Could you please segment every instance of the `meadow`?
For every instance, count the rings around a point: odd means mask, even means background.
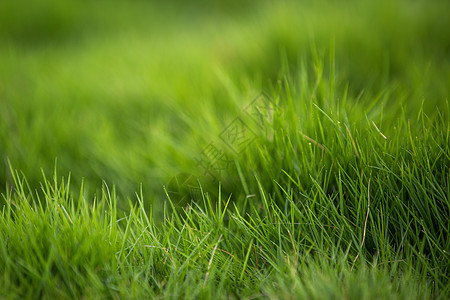
[[[450,198],[450,108],[448,100],[450,85],[450,5],[447,1],[271,1],[142,1],[1,1],[0,5],[0,299],[28,298],[61,299],[85,298],[288,299],[446,299],[450,298]]]

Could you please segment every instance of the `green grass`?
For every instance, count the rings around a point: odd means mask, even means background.
[[[0,152],[4,161],[0,177],[0,298],[146,298],[393,299],[445,299],[450,297],[450,222],[450,131],[448,98],[450,83],[450,22],[445,14],[450,8],[446,1],[351,1],[345,4],[332,1],[225,2],[197,0],[189,4],[173,1],[163,5],[138,0],[129,3],[98,1],[87,10],[83,1],[68,1],[64,6],[46,0],[25,5],[22,1],[0,3]],[[205,171],[201,166],[215,162],[203,154],[212,144],[222,157]],[[235,141],[225,134],[235,125],[246,138]]]

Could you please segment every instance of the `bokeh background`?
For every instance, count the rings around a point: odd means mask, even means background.
[[[287,74],[314,73],[317,62],[324,61],[327,76],[334,76],[335,85],[347,88],[350,95],[366,94],[380,97],[389,89],[390,101],[403,101],[407,112],[409,101],[424,102],[423,110],[432,110],[445,104],[450,84],[450,1],[258,1],[246,0],[146,1],[142,0],[124,1],[115,0],[103,1],[6,0],[0,3],[0,192],[12,186],[9,165],[25,174],[32,189],[37,188],[42,179],[41,168],[50,178],[56,166],[59,176],[71,175],[72,187],[76,194],[83,178],[87,197],[97,192],[105,181],[110,187],[114,185],[124,205],[142,187],[147,203],[159,203],[166,198],[163,187],[179,174],[194,174],[194,178],[204,178],[196,160],[203,148],[217,138],[230,121],[241,114],[244,107],[262,93],[272,94],[278,83]],[[236,194],[241,187],[236,181],[229,188]],[[235,167],[229,167],[229,175],[236,172]]]

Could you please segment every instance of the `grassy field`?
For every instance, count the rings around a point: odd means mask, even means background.
[[[450,295],[450,131],[448,98],[450,89],[450,4],[446,1],[236,1],[166,1],[164,5],[148,1],[17,1],[0,2],[0,202],[0,298],[64,298],[311,299],[448,299]]]

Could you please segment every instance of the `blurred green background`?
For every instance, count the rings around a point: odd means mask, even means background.
[[[86,193],[95,193],[102,185],[102,181],[115,186],[122,199],[133,197],[141,182],[147,202],[155,202],[165,198],[163,187],[178,173],[202,175],[195,161],[205,145],[215,140],[226,125],[238,115],[261,91],[271,94],[278,81],[289,73],[295,77],[302,65],[314,72],[312,62],[317,56],[336,68],[336,86],[344,88],[348,84],[349,94],[356,96],[362,92],[374,97],[387,90],[391,91],[391,101],[404,101],[407,112],[409,99],[420,104],[426,98],[425,110],[432,110],[444,104],[450,84],[450,1],[254,1],[250,0],[214,1],[51,1],[6,0],[0,2],[0,190],[4,192],[7,185],[12,186],[8,159],[14,168],[23,171],[33,188],[38,188],[42,178],[41,167],[48,176],[54,171],[56,157],[58,174],[66,176],[70,171],[75,189],[85,180]]]

